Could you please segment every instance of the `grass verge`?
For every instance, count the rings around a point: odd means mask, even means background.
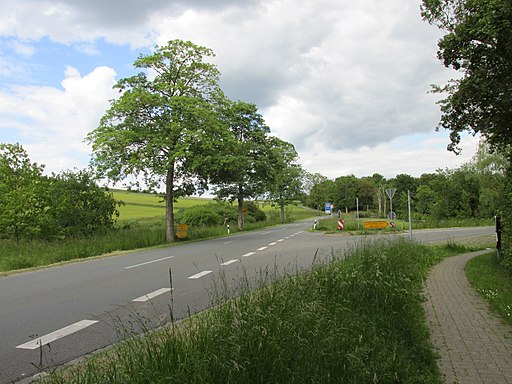
[[[0,274],[18,270],[42,267],[57,263],[86,258],[117,252],[157,246],[167,244],[165,238],[165,217],[140,217],[136,219],[120,221],[116,227],[108,232],[96,234],[92,236],[80,238],[72,238],[59,241],[29,240],[16,241],[7,239],[0,239]],[[205,227],[199,226],[189,228],[187,240],[177,241],[174,245],[184,241],[226,236],[228,232],[224,226]],[[275,214],[269,215],[269,220],[253,223],[248,223],[243,231],[248,231],[279,224],[279,216],[273,208],[268,207],[267,211]],[[287,222],[310,217],[314,214],[309,210],[294,206],[287,208]],[[239,231],[233,224],[230,229],[232,234]]]
[[[464,251],[460,246],[431,247],[402,241],[380,241],[353,247],[350,251],[334,253],[329,263],[314,266],[310,272],[297,272],[292,276],[281,278],[253,292],[246,292],[234,300],[219,292],[216,296],[213,309],[149,334],[145,337],[130,339],[103,355],[96,356],[83,365],[71,367],[43,380],[55,383],[332,383],[441,383],[434,353],[430,345],[421,302],[423,282],[431,266],[447,256]]]
[[[512,278],[505,269],[501,266],[496,257],[495,251],[491,253],[482,255],[469,260],[465,268],[466,274],[470,283],[475,289],[489,304],[490,309],[500,317],[502,318],[505,323],[512,325]]]
[[[344,223],[343,232],[351,232],[351,234],[376,233],[384,233],[388,232],[392,233],[409,230],[409,222],[402,220],[376,219],[361,218],[358,220],[352,217],[344,218]],[[412,224],[413,229],[429,229],[440,228],[463,227],[470,227],[494,225],[493,219],[447,219],[445,220],[431,220],[413,221]],[[324,218],[317,220],[317,225],[316,230],[325,231],[329,233],[341,233],[338,229],[338,219],[336,215],[330,218]],[[383,229],[372,229],[364,230],[364,221],[385,221],[389,224],[393,221],[394,227],[388,226]]]

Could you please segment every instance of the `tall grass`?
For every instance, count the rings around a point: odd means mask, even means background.
[[[316,383],[442,383],[436,365],[435,354],[430,346],[422,306],[422,284],[429,267],[447,255],[462,251],[454,246],[433,248],[400,241],[375,243],[355,247],[350,252],[334,254],[332,263],[314,267],[311,272],[297,272],[292,276],[280,279],[254,292],[247,292],[235,299],[229,299],[221,292],[211,304],[217,304],[213,309],[148,335],[143,338],[133,338],[110,351],[107,355],[97,356],[86,364],[51,376],[49,381],[56,383]]]

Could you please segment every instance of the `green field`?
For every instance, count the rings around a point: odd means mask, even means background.
[[[134,192],[118,190],[112,190],[113,195],[116,200],[120,200],[124,203],[119,209],[120,215],[119,220],[126,220],[156,217],[165,215],[165,200],[160,196],[155,194]],[[213,200],[209,198],[191,197],[184,198],[180,198],[175,204],[175,209],[188,208],[197,205],[207,204]]]

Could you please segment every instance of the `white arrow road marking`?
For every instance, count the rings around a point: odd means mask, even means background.
[[[188,277],[188,279],[198,279],[202,277],[211,273],[213,272],[211,271],[203,271],[201,272],[196,274],[192,276]]]
[[[227,261],[220,264],[222,266],[227,266],[231,264],[235,263],[239,260],[235,259],[233,259],[228,261]]]
[[[145,302],[150,300],[160,295],[171,291],[171,289],[169,288],[162,288],[153,292],[140,297],[133,300],[133,302]]]
[[[28,349],[33,350],[38,348],[49,343],[74,333],[83,329],[87,327],[98,322],[94,320],[83,320],[78,322],[46,335],[21,345],[20,345],[15,348],[22,349]]]
[[[130,269],[142,266],[149,264],[155,263],[161,261],[167,260],[172,258],[175,256],[169,256],[159,259],[150,261],[138,264],[125,267],[124,269]]]

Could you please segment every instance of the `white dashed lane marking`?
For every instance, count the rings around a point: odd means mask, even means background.
[[[256,250],[258,251],[262,251],[268,248],[265,246],[263,247],[261,247]]]
[[[83,320],[78,322],[46,335],[23,344],[16,347],[16,348],[21,349],[26,349],[33,350],[57,340],[63,337],[70,335],[98,322],[99,321],[93,320]]]
[[[175,256],[170,256],[159,259],[150,261],[138,264],[125,267],[124,269],[130,269],[146,265],[154,263],[161,261],[167,260],[172,258]]]
[[[231,264],[235,263],[239,260],[233,259],[228,261],[227,261],[220,264],[222,266],[227,266]]]
[[[270,246],[272,246],[277,244],[277,242],[273,242],[268,244]]]
[[[140,297],[133,300],[133,302],[145,302],[150,300],[160,295],[171,291],[171,289],[169,288],[162,288],[153,292]]]
[[[211,273],[213,272],[209,270],[206,271],[203,271],[192,276],[188,277],[188,279],[198,279],[202,277]]]
[[[253,255],[257,252],[249,252],[243,255],[241,256],[244,257],[248,257]]]

